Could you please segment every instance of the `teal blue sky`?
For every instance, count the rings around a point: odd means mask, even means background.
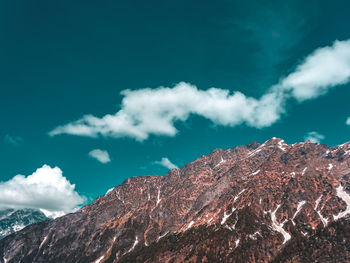
[[[164,174],[169,170],[155,162],[165,157],[180,167],[202,155],[207,154],[216,148],[229,148],[255,141],[262,142],[272,137],[282,138],[288,143],[303,141],[307,133],[315,131],[324,136],[321,142],[333,146],[350,140],[350,127],[345,123],[350,114],[349,103],[350,93],[349,84],[338,85],[319,97],[299,102],[292,98],[285,106],[285,111],[278,120],[262,128],[252,127],[244,123],[237,125],[221,125],[195,114],[184,121],[174,122],[178,132],[175,136],[153,135],[142,141],[123,136],[116,138],[105,136],[94,138],[64,134],[49,137],[49,132],[59,126],[78,120],[87,113],[99,117],[121,110],[122,90],[154,89],[161,86],[172,87],[182,81],[196,85],[198,89],[204,91],[212,87],[231,91],[239,91],[250,97],[259,98],[273,85],[292,72],[309,55],[316,49],[333,45],[335,40],[345,41],[350,38],[349,1],[343,1],[128,1],[42,1],[13,0],[0,2],[0,138],[0,181],[6,181],[18,174],[29,175],[45,164],[60,167],[65,177],[76,186],[76,191],[92,200],[132,176]],[[107,163],[99,162],[87,154],[94,149],[108,150],[111,161]]]

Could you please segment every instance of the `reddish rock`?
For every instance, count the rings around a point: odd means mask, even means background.
[[[260,145],[256,142],[230,149],[217,149],[207,156],[203,156],[179,169],[173,169],[164,176],[145,176],[129,178],[124,183],[75,213],[67,215],[52,221],[32,225],[0,241],[0,262],[147,262],[286,262],[296,260],[295,262],[328,262],[321,259],[334,253],[342,258],[342,262],[347,261],[350,246],[342,245],[350,241],[346,233],[339,233],[341,228],[350,229],[347,212],[350,211],[350,143],[334,147],[307,142],[288,145],[281,139],[273,138]],[[323,248],[323,252],[318,252],[316,247],[309,253],[308,242]],[[330,245],[327,239],[331,235],[335,236]],[[341,253],[336,252],[338,248],[344,248]],[[337,240],[338,234],[342,239]]]

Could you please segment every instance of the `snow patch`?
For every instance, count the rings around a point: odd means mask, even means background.
[[[317,213],[320,218],[322,223],[323,223],[324,226],[327,226],[328,222],[328,219],[324,217],[323,216],[321,213],[322,208],[318,210],[317,209],[322,198],[322,195],[316,200],[314,209]]]
[[[314,210],[317,210],[319,204],[322,198],[322,195],[316,200]]]
[[[48,236],[49,235],[46,235],[43,240],[39,246],[39,249],[41,249],[41,248],[47,240]]]
[[[221,224],[222,226],[231,215],[231,213],[227,214],[226,213],[225,211],[224,213],[224,217],[222,219]]]
[[[341,212],[337,215],[335,216],[334,214],[334,220],[337,220],[341,218],[346,216],[346,215],[350,213],[350,195],[346,192],[341,184],[336,188],[337,196],[340,198],[347,204],[347,207],[345,211]]]
[[[306,202],[305,200],[301,201],[300,201],[297,206],[297,210],[294,215],[293,214],[292,221],[293,225],[295,225],[295,224],[294,220],[298,213],[299,213],[303,206]]]
[[[160,189],[158,189],[157,201],[156,206],[158,206],[161,201],[160,196]]]
[[[214,168],[215,168],[225,162],[226,162],[226,159],[225,161],[221,155],[221,159],[219,163],[214,166]]]
[[[22,230],[25,226],[26,225],[20,224],[16,225],[13,225],[12,228],[15,232]]]
[[[1,220],[10,216],[17,211],[15,210],[13,210],[9,212],[0,217],[0,221]]]
[[[194,222],[193,219],[189,224],[187,228],[185,229],[187,230],[191,228],[193,226]]]
[[[282,140],[281,139],[278,143],[278,148],[282,150],[282,151],[286,151],[286,148],[283,146],[288,145]]]
[[[302,177],[304,175],[308,168],[306,167],[305,167],[302,172]]]
[[[103,255],[95,261],[95,263],[99,263],[104,259],[105,255]]]
[[[130,253],[130,252],[134,250],[134,249],[138,243],[139,241],[138,242],[138,237],[136,236],[135,240],[132,247],[125,253],[124,254]]]
[[[253,235],[249,235],[249,239],[250,238],[254,240],[258,239],[257,238],[257,234],[258,235],[262,236],[261,235],[259,231],[256,231]]]
[[[252,176],[258,175],[257,174],[261,171],[259,170],[256,171],[250,174]]]
[[[271,214],[272,225],[273,229],[279,232],[283,235],[284,239],[283,244],[284,244],[289,240],[291,239],[291,235],[283,229],[283,227],[285,223],[287,220],[286,220],[280,224],[277,222],[276,218],[276,214],[277,210],[281,207],[280,206],[279,204],[277,207]]]
[[[328,219],[323,217],[320,210],[318,211],[317,212],[317,213],[319,216],[324,226],[327,226],[328,222]]]
[[[236,248],[237,248],[240,242],[240,239],[237,239],[235,242]]]
[[[124,202],[119,195],[119,193],[120,189],[118,189],[115,194],[118,199],[124,204]]]
[[[263,149],[259,149],[260,147],[259,148],[251,152],[246,158],[248,158],[254,155],[262,150]]]
[[[333,168],[333,164],[330,163],[327,168],[329,170],[331,170]]]
[[[111,188],[109,189],[108,189],[105,195],[107,195],[115,188]]]
[[[235,207],[232,207],[231,211],[232,212],[227,214],[225,210],[224,215],[223,219],[222,217],[221,225],[223,225],[226,221],[233,213],[236,209]],[[246,189],[244,189],[238,193],[234,198],[234,199],[233,203],[237,201],[237,200],[244,191],[246,191]]]
[[[169,232],[169,231],[164,234],[159,236],[157,240],[158,241],[162,238],[166,236]]]
[[[226,214],[226,212],[224,212],[224,217],[222,218],[221,225],[223,225],[226,221],[233,213],[233,212],[237,209],[233,207],[231,211],[231,213]]]
[[[238,199],[243,192],[247,190],[245,189],[244,189],[238,193],[239,194],[234,197],[234,202]]]
[[[225,225],[225,229],[226,228],[231,231],[234,229],[230,229],[232,228],[227,225]]]

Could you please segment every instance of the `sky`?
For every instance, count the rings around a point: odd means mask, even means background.
[[[333,146],[350,141],[350,111],[348,102],[350,97],[350,18],[347,11],[350,7],[348,1],[297,1],[166,1],[92,1],[88,0],[34,1],[14,0],[0,2],[0,208],[18,208],[25,207],[40,208],[52,217],[70,212],[104,194],[109,189],[120,184],[129,177],[144,175],[163,175],[172,169],[182,166],[217,148],[230,148],[256,141],[263,142],[275,136],[291,143],[308,140]]]

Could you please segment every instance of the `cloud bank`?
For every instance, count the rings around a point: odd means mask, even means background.
[[[156,161],[153,163],[158,164],[169,169],[169,170],[173,169],[177,169],[179,168],[168,159],[169,158],[163,157],[160,161]]]
[[[242,124],[258,128],[268,127],[277,121],[285,112],[286,103],[291,99],[295,99],[299,102],[316,98],[324,94],[331,88],[348,82],[350,77],[350,40],[344,41],[335,41],[332,46],[324,47],[317,49],[298,65],[295,70],[275,85],[269,88],[266,93],[259,98],[248,97],[239,91],[231,92],[225,89],[211,88],[207,90],[200,90],[196,86],[183,82],[179,83],[173,87],[161,87],[154,89],[148,88],[137,90],[125,90],[120,93],[124,96],[120,110],[114,114],[108,114],[100,118],[92,115],[86,115],[76,121],[57,127],[48,134],[52,136],[63,134],[67,134],[92,137],[104,136],[117,138],[122,137],[129,137],[141,141],[146,140],[151,135],[175,136],[178,132],[175,126],[176,122],[185,122],[192,115],[198,115],[210,120],[213,124],[233,127]]]
[[[308,140],[312,143],[320,143],[324,138],[325,140],[325,136],[315,131],[313,131],[308,133],[304,136],[304,140],[306,141]]]
[[[75,190],[75,185],[70,183],[62,174],[61,169],[57,167],[53,168],[47,165],[43,165],[43,166],[27,177],[23,175],[17,175],[11,179],[5,182],[0,182],[0,208],[12,208],[16,209],[25,208],[30,208],[39,209],[44,212],[47,216],[54,217],[60,216],[75,210],[86,201],[85,197],[79,195]]]
[[[98,149],[95,149],[89,152],[89,156],[97,160],[102,163],[107,163],[111,161],[109,154],[107,151]]]

